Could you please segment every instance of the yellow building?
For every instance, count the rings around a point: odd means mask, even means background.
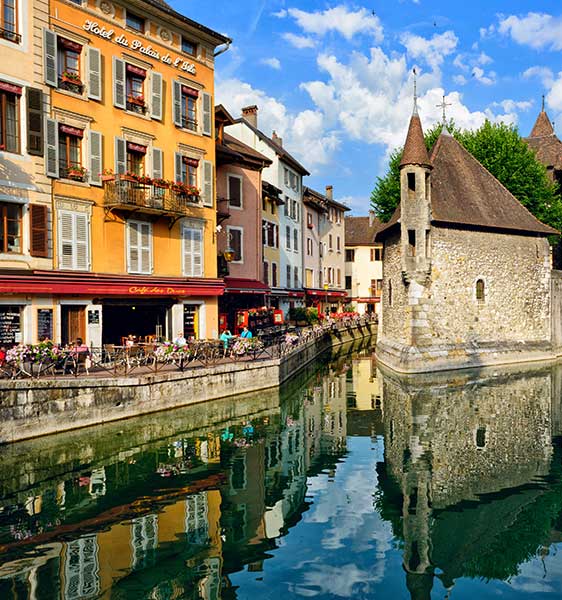
[[[52,272],[34,272],[32,277],[12,280],[13,290],[51,297],[53,339],[68,342],[80,335],[88,344],[119,343],[128,333],[143,338],[159,337],[172,338],[179,332],[198,338],[218,336],[217,298],[224,286],[216,277],[215,136],[213,123],[214,61],[217,45],[228,47],[229,39],[179,14],[164,2],[153,0],[118,2],[88,0],[78,3],[63,0],[50,2],[49,25],[43,30],[44,78],[51,91],[51,109],[45,124],[45,169],[52,182]]]

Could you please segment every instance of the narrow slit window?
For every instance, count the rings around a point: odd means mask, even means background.
[[[408,187],[409,191],[415,192],[416,188],[416,178],[415,173],[408,173],[407,175],[407,179]]]
[[[430,256],[430,230],[426,230],[425,235],[425,256],[428,257]]]
[[[392,294],[392,283],[390,280],[388,283],[388,298],[389,306],[392,306],[393,299]]]
[[[476,432],[476,444],[477,448],[484,448],[486,444],[486,428],[484,427],[479,427]]]
[[[485,299],[485,284],[483,280],[479,279],[476,283],[476,298],[479,303],[484,303]]]
[[[415,230],[408,230],[408,255],[412,257],[416,257],[416,234]]]

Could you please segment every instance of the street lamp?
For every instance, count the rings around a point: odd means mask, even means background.
[[[325,315],[327,311],[328,297],[329,284],[324,284],[325,298],[325,302],[324,313]]]
[[[233,248],[228,244],[226,249],[223,252],[223,256],[226,262],[231,262],[234,258],[235,252]]]

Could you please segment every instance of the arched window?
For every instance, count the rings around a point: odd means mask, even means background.
[[[485,300],[485,285],[484,280],[480,279],[479,278],[476,282],[476,298],[479,303],[483,303]]]

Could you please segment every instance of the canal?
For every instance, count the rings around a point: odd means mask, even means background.
[[[562,426],[561,407],[562,367],[499,368],[426,376],[400,377],[377,368],[369,348],[344,350],[277,390],[209,403],[0,447],[0,599],[109,599],[121,600],[330,598],[380,599],[562,598]]]

